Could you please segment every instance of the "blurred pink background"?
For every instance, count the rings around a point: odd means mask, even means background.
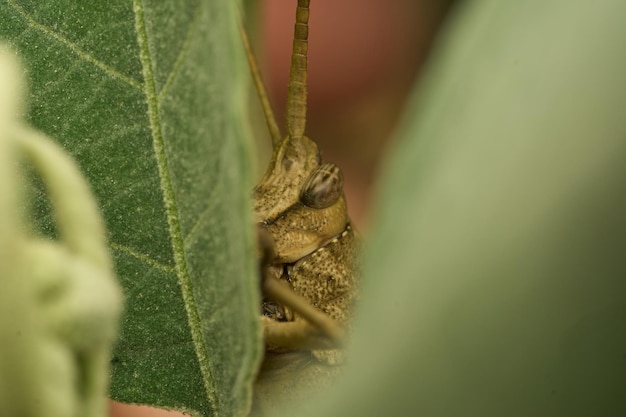
[[[365,227],[370,192],[380,157],[399,117],[406,98],[425,59],[435,33],[448,6],[449,1],[399,0],[394,1],[374,0],[313,0],[311,5],[309,43],[308,105],[307,135],[318,143],[325,159],[340,166],[344,173],[351,217],[358,227]],[[265,0],[259,11],[261,40],[259,44],[262,71],[281,127],[286,98],[295,11],[295,1]]]

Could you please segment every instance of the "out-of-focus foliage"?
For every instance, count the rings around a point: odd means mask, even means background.
[[[108,409],[106,400],[112,344],[116,338],[122,298],[106,243],[106,234],[94,198],[74,162],[52,141],[38,132],[25,127],[22,119],[23,85],[21,70],[13,53],[4,46],[0,45],[0,144],[0,233],[0,264],[2,268],[0,279],[0,410],[1,416],[52,417],[106,416]],[[60,239],[53,241],[36,235],[21,223],[31,218],[31,213],[24,212],[22,178],[16,171],[24,169],[23,163],[32,167],[45,187]]]
[[[424,79],[420,83],[379,186],[377,215],[368,247],[361,307],[348,376],[327,396],[311,405],[308,416],[577,416],[626,414],[626,256],[626,77],[625,25],[626,3],[615,1],[502,2],[485,0],[464,2],[440,39]],[[291,407],[286,415],[299,414]]]

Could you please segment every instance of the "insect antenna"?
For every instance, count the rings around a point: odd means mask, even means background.
[[[265,117],[267,125],[272,141],[274,147],[281,141],[282,136],[268,98],[260,73],[256,59],[252,51],[247,33],[243,25],[241,17],[239,18],[239,27],[241,36],[252,77]]]
[[[298,0],[291,62],[290,77],[288,87],[288,92],[286,118],[287,129],[289,137],[293,138],[303,136],[306,123],[307,72],[308,34],[309,4],[310,0]]]

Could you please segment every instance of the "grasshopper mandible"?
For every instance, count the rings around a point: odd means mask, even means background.
[[[341,170],[335,164],[322,162],[317,145],[305,135],[306,109],[309,0],[298,0],[295,25],[286,114],[287,135],[283,137],[274,116],[245,32],[241,32],[253,78],[265,116],[273,145],[273,153],[265,175],[253,192],[253,206],[266,251],[262,262],[263,290],[267,298],[263,300],[264,332],[268,355],[279,354],[294,350],[309,351],[316,360],[329,364],[340,362],[340,351],[331,349],[340,347],[344,336],[344,327],[348,324],[352,305],[356,296],[358,271],[357,256],[359,241],[348,217]]]

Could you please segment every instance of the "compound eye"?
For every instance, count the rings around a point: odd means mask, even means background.
[[[343,193],[343,176],[340,169],[334,164],[327,163],[320,166],[313,172],[304,185],[300,198],[301,203],[311,208],[318,209],[326,208],[332,205],[340,198]]]

